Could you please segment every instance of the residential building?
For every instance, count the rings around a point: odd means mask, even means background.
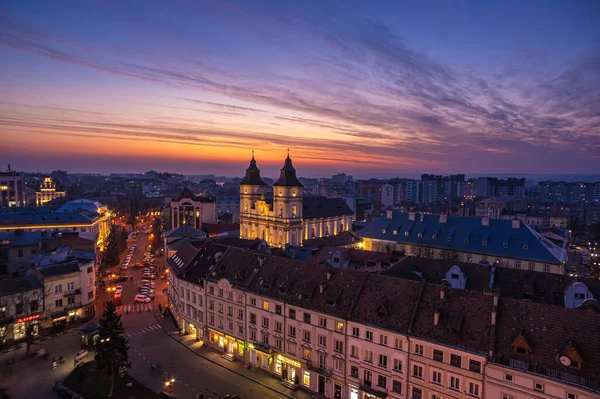
[[[57,191],[56,184],[51,177],[45,177],[35,194],[35,206],[41,206],[48,202],[58,198],[65,197],[66,195],[66,191]]]
[[[475,212],[475,216],[480,217],[486,217],[492,219],[500,219],[502,214],[505,207],[505,203],[501,201],[495,201],[489,198],[484,200],[476,202]]]
[[[461,262],[494,264],[503,267],[515,267],[516,263],[527,265],[530,270],[559,274],[563,273],[563,266],[566,259],[566,249],[556,244],[539,234],[519,220],[501,220],[475,217],[471,218],[445,215],[428,215],[411,212],[388,212],[387,217],[375,219],[359,232],[363,239],[363,249],[382,252],[403,251],[407,255]]]
[[[10,170],[10,164],[8,172],[0,172],[0,208],[23,207],[27,205],[27,200],[25,190],[26,186],[24,173],[15,172]]]
[[[218,219],[222,220],[226,217],[226,222],[233,224],[239,223],[240,201],[239,195],[216,195],[216,202],[218,215]]]
[[[14,342],[26,339],[26,329],[31,325],[33,329],[33,334],[37,335],[41,332],[39,326],[39,320],[43,311],[44,297],[44,291],[43,286],[39,280],[33,275],[26,275],[28,276],[11,279],[0,280],[0,346],[9,345]]]
[[[215,197],[209,197],[199,196],[195,194],[188,188],[184,187],[179,196],[171,199],[168,208],[171,223],[170,230],[174,230],[181,226],[189,226],[201,230],[203,223],[216,223],[218,219],[217,214],[217,203]]]
[[[302,245],[303,240],[339,234],[341,232],[351,230],[354,212],[350,209],[342,198],[310,197],[303,197],[303,186],[296,176],[296,171],[288,154],[277,182],[273,186],[273,197],[272,202],[268,202],[265,195],[267,186],[261,178],[259,170],[253,155],[244,179],[240,182],[240,200],[242,208],[240,212],[240,238],[250,239],[259,238],[266,241],[271,247],[283,247],[287,244]]]
[[[96,297],[95,286],[95,253],[85,253],[69,252],[68,248],[64,248],[51,254],[40,255],[33,261],[37,267],[29,271],[42,282],[44,291],[44,304],[43,315],[40,319],[40,323],[43,328],[63,328],[72,323],[84,319],[88,319],[94,316],[95,312],[94,302]]]
[[[438,284],[332,267],[307,263],[212,243],[204,243],[205,249],[184,248],[168,262],[174,279],[181,279],[189,270],[195,273],[190,279],[203,283],[207,315],[204,342],[231,360],[242,362],[281,380],[283,384],[308,391],[326,398],[354,399],[395,398],[491,398],[528,397],[600,398],[600,360],[596,355],[600,340],[596,332],[600,327],[600,305],[591,298],[575,309],[522,299],[500,296],[502,289],[489,288],[482,292],[467,289],[472,277],[467,275],[455,289],[446,282]],[[181,301],[180,282],[171,279],[170,301]],[[170,306],[173,312],[187,314],[187,306]],[[210,261],[196,266],[202,250]],[[197,330],[185,328],[186,333],[197,334]],[[187,315],[177,314],[177,320],[187,319]],[[182,267],[183,273],[172,269]]]

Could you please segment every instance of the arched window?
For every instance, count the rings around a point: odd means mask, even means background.
[[[246,200],[244,203],[244,212],[248,212],[248,203]]]
[[[343,221],[340,225],[340,232],[344,231],[344,224]]]
[[[311,238],[316,238],[316,229],[313,225],[312,230]]]
[[[281,204],[279,207],[279,217],[283,217],[283,207]]]
[[[325,235],[328,236],[330,235],[330,230],[329,225],[326,225],[325,228]]]
[[[296,218],[297,216],[297,207],[298,206],[294,205],[292,207],[291,215],[292,213],[292,218]]]
[[[296,234],[297,233],[293,232],[291,234],[291,244],[295,245],[296,243]]]

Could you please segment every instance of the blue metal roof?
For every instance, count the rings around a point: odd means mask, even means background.
[[[465,252],[476,253],[496,257],[520,259],[546,263],[558,264],[563,262],[566,253],[563,249],[536,233],[524,223],[519,223],[519,227],[514,227],[511,220],[490,219],[488,226],[483,225],[482,218],[472,217],[447,216],[447,222],[440,224],[440,215],[429,215],[416,213],[412,221],[409,212],[394,212],[391,219],[383,217],[375,219],[357,233],[364,238],[395,242],[402,244],[416,245]]]
[[[61,224],[74,224],[76,223],[85,224],[89,223],[95,219],[86,216],[80,213],[72,212],[66,213],[46,213],[42,214],[36,213],[0,213],[0,225],[19,225],[24,224],[35,225],[42,224],[46,225]]]

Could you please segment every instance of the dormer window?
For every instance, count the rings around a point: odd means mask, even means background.
[[[396,235],[397,235],[398,231],[397,233],[397,230],[393,230],[393,234]]]
[[[436,240],[438,238],[436,237],[438,236],[434,235],[433,234],[432,239]]]
[[[385,234],[386,233],[386,229],[382,229],[382,233]]]
[[[508,248],[508,244],[506,243],[504,243],[503,246],[504,248]]]
[[[422,238],[424,236],[420,233],[418,233],[418,238]]]
[[[487,241],[483,240],[485,241],[482,241],[482,245],[485,246],[487,246]]]
[[[525,335],[524,331],[521,331],[517,336],[513,342],[512,344],[513,352],[516,354],[521,354],[526,356],[530,355],[532,351],[530,346],[525,336]]]
[[[404,234],[407,238],[409,236],[409,232],[407,231],[406,230]]]
[[[586,294],[584,293],[579,293],[575,292],[574,294],[574,298],[580,300],[585,300],[586,298]]]
[[[448,242],[451,242],[452,241],[452,237],[450,236],[447,238]]]
[[[451,275],[452,279],[458,280],[459,279],[459,275],[455,273],[454,273],[452,274]]]
[[[468,239],[464,239],[464,243],[467,244],[468,243]]]
[[[523,245],[523,249],[526,250],[528,249],[528,245]]]

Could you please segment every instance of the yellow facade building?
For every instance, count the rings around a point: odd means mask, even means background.
[[[265,240],[271,247],[282,247],[286,244],[302,245],[303,240],[338,234],[352,229],[353,212],[341,198],[328,198],[317,196],[304,196],[303,186],[297,178],[296,171],[288,154],[278,180],[273,186],[273,197],[271,201],[266,198],[267,185],[262,179],[253,154],[245,176],[240,185],[240,238],[249,239],[259,238]]]
[[[41,183],[38,191],[36,191],[36,206],[41,206],[48,202],[53,200],[57,198],[66,197],[66,191],[56,191],[56,184],[51,177],[45,177],[43,182]]]

